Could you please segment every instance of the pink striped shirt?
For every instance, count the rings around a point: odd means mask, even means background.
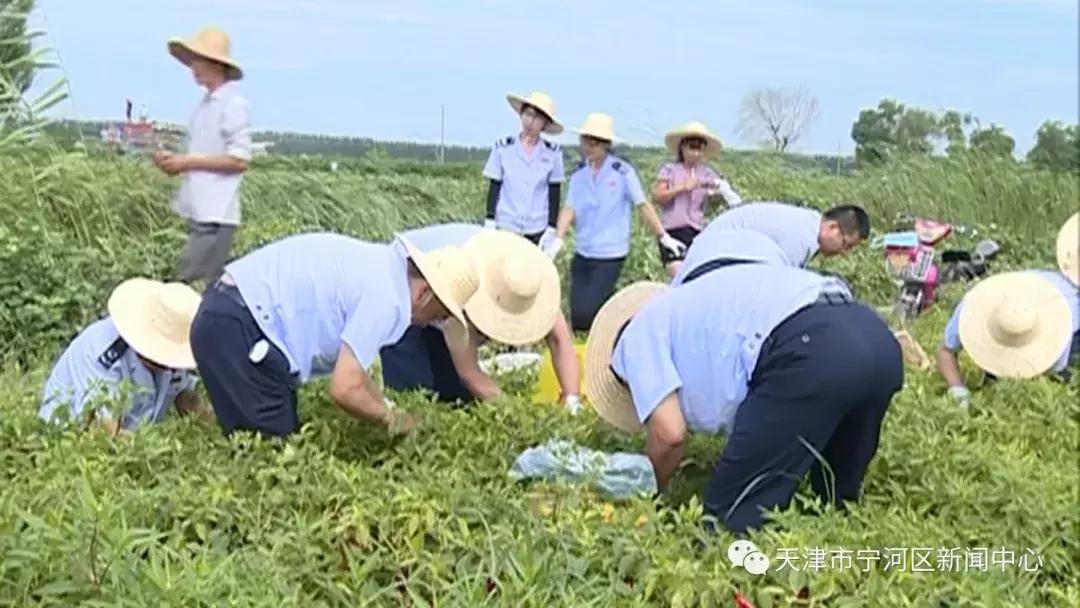
[[[683,191],[666,205],[660,205],[660,215],[663,227],[669,229],[690,226],[698,230],[702,230],[704,223],[704,206],[709,197],[709,191],[706,186],[718,184],[721,178],[715,171],[706,165],[701,164],[694,167],[694,173],[699,183],[699,187],[688,193]],[[677,162],[664,163],[658,173],[657,180],[668,182],[669,188],[679,187],[690,178],[690,171],[683,163]]]

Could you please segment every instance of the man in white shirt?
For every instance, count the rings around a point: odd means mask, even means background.
[[[160,169],[170,175],[183,174],[183,182],[173,204],[175,210],[188,221],[189,240],[180,255],[178,279],[185,282],[203,281],[207,286],[221,276],[240,218],[239,186],[252,154],[248,101],[240,94],[236,82],[244,75],[235,60],[230,57],[230,41],[225,33],[215,29],[204,29],[189,40],[171,39],[168,44],[170,53],[190,68],[197,83],[208,91],[192,115],[187,138],[187,154],[173,154],[164,150],[156,151],[152,160]]]

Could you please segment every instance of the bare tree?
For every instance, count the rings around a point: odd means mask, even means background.
[[[743,139],[770,146],[777,151],[783,151],[805,134],[812,122],[820,116],[819,101],[803,87],[795,89],[787,88],[783,89],[767,88],[752,90],[745,95],[742,102],[736,131]]]

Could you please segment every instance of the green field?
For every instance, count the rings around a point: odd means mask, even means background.
[[[894,401],[858,508],[846,515],[816,509],[807,490],[753,541],[774,559],[774,570],[760,578],[730,567],[725,554],[732,537],[701,532],[699,495],[724,440],[694,437],[673,487],[662,499],[614,503],[578,488],[517,485],[506,472],[521,450],[556,436],[602,449],[642,451],[643,439],[618,435],[588,411],[576,416],[528,400],[528,378],[509,378],[510,397],[466,411],[445,409],[417,395],[393,395],[398,404],[422,412],[419,432],[397,443],[339,413],[318,381],[302,390],[303,432],[282,448],[244,438],[226,441],[217,429],[178,417],[125,438],[111,439],[98,432],[44,427],[36,418],[38,391],[65,341],[103,312],[108,291],[131,275],[169,276],[186,234],[167,204],[174,184],[134,159],[106,159],[46,149],[0,155],[0,347],[3,353],[0,402],[0,605],[190,606],[273,605],[733,606],[736,590],[763,606],[1079,606],[1078,425],[1080,382],[1003,381],[976,393],[967,413],[943,398],[943,383],[932,373],[909,369],[904,390]],[[721,168],[745,198],[800,199],[819,207],[852,200],[866,205],[879,232],[897,211],[915,211],[971,225],[1001,241],[1005,249],[995,270],[1052,266],[1056,231],[1080,200],[1077,176],[1039,172],[1009,160],[922,159],[840,176],[790,167],[763,157]],[[243,185],[245,219],[234,252],[238,255],[285,234],[325,228],[371,239],[386,239],[397,229],[446,220],[481,218],[484,187],[478,165],[440,166],[393,162],[329,172],[316,160],[300,166],[286,156],[256,164]],[[864,247],[850,258],[816,263],[847,278],[862,299],[884,306],[893,294],[878,253]],[[622,282],[663,276],[654,242],[638,222]],[[962,287],[948,286],[936,311],[917,321],[912,331],[931,354]],[[802,553],[823,548],[830,556],[822,570],[775,569],[782,548]],[[863,562],[833,562],[834,551],[881,550],[882,562],[867,571]],[[958,549],[960,571],[945,572],[937,557],[941,549]],[[912,571],[912,549],[931,549],[930,572]],[[904,569],[883,567],[888,551],[908,549]],[[978,548],[987,550],[985,570],[964,568]],[[637,158],[643,178],[654,176],[659,158]],[[557,260],[565,276],[572,245]],[[979,376],[964,359],[970,385]],[[970,246],[975,240],[956,237],[951,245]],[[810,599],[792,603],[805,586]]]

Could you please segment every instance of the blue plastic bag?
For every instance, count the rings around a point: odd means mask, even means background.
[[[578,446],[574,442],[558,439],[553,439],[540,446],[529,448],[519,455],[509,472],[510,477],[517,481],[533,479],[568,481],[574,483],[588,483],[610,497],[620,499],[654,495],[658,489],[654,469],[648,458],[642,454],[624,453],[619,452],[610,454]]]

